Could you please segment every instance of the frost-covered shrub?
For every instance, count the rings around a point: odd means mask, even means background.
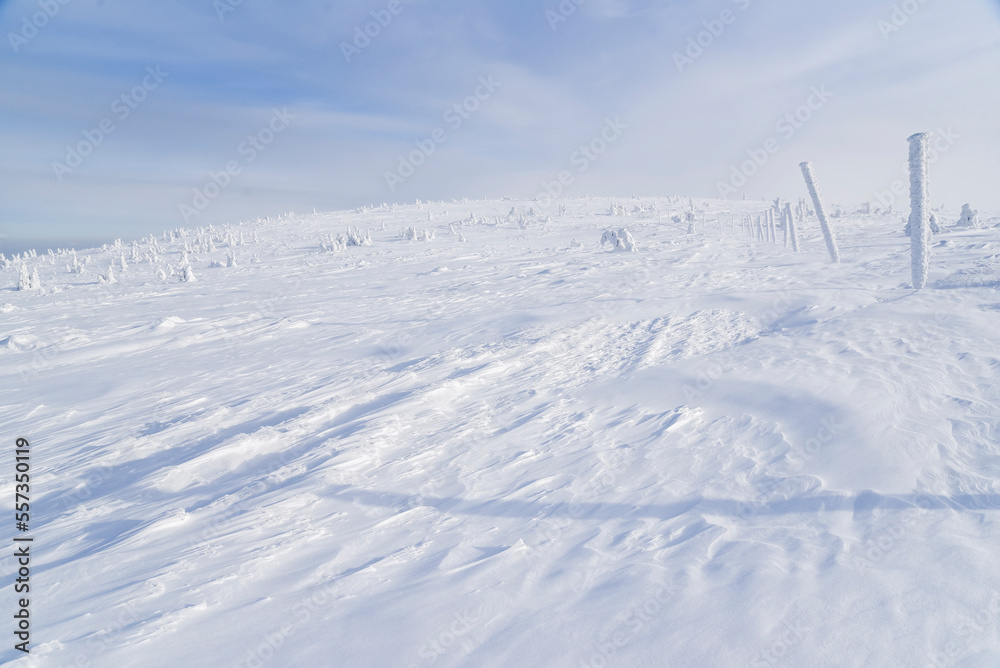
[[[967,202],[965,205],[964,203],[960,218],[956,224],[959,227],[979,228],[980,224],[977,210],[973,210]]]
[[[406,227],[400,235],[404,240],[419,241],[428,241],[434,238],[434,233],[425,229],[421,230],[414,227]]]
[[[338,235],[335,237],[332,235],[323,235],[320,239],[320,247],[323,252],[336,252],[345,250],[347,246],[347,239],[342,235]]]
[[[196,277],[190,264],[187,264],[183,269],[180,279],[181,282],[197,282],[197,277]]]
[[[370,229],[363,232],[357,227],[350,226],[348,229],[347,240],[347,245],[352,246],[369,246],[373,244]]]
[[[606,243],[611,245],[613,251],[634,252],[637,250],[637,246],[632,236],[628,230],[623,227],[616,231],[612,230],[605,231],[602,237],[601,243],[602,247]]]
[[[83,265],[81,265],[75,253],[73,253],[72,258],[72,262],[67,265],[67,269],[68,273],[75,274],[82,274],[84,269]]]
[[[31,278],[26,263],[21,262],[19,273],[19,277],[17,289],[20,291],[26,291],[31,289]]]
[[[100,283],[105,284],[113,284],[117,282],[113,269],[113,264],[110,264],[108,270],[106,274],[99,275],[98,279]]]

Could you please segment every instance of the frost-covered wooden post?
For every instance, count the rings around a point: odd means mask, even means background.
[[[792,246],[794,252],[798,252],[799,250],[796,227],[794,221],[790,204],[786,203],[785,213],[787,226]]]
[[[912,285],[916,290],[922,289],[926,284],[930,260],[930,234],[927,175],[927,146],[930,133],[917,133],[908,138],[911,199],[910,228]]]
[[[776,237],[776,228],[775,215],[774,210],[770,209],[769,208],[768,212],[771,240],[773,244],[777,244]]]
[[[802,162],[800,166],[816,211],[831,259],[835,263],[840,262],[839,252],[834,234],[826,214],[815,180],[810,162]]]

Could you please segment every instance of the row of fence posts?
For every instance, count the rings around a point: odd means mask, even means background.
[[[909,165],[911,180],[911,212],[910,216],[911,264],[912,285],[917,290],[925,288],[930,260],[930,228],[927,177],[927,147],[931,133],[917,133],[908,138],[909,146]],[[781,216],[784,247],[799,252],[799,239],[790,203],[786,203],[783,210],[780,205],[777,199],[774,206],[755,216],[749,214],[741,216],[739,223],[741,232],[758,240],[777,244],[776,224],[776,213]],[[835,233],[827,214],[811,163],[802,161],[800,168],[816,213],[831,261],[835,263],[840,263],[840,254]],[[736,232],[736,220],[734,216],[731,231]]]

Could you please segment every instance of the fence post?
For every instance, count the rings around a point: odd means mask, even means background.
[[[836,263],[840,262],[839,252],[835,238],[824,208],[816,183],[810,162],[802,162],[800,166],[815,208],[832,262]]]
[[[911,271],[913,288],[919,290],[925,286],[930,262],[930,228],[928,216],[927,147],[930,133],[918,133],[908,137],[911,200],[910,227],[911,253]]]

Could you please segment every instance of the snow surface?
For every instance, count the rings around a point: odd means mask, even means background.
[[[688,209],[687,199],[592,199],[566,200],[566,215],[529,215],[537,201],[462,201],[283,217],[159,241],[155,258],[147,245],[79,251],[84,273],[69,273],[69,253],[28,260],[40,270],[42,289],[18,293],[16,262],[0,272],[3,433],[31,439],[33,456],[32,654],[27,658],[7,644],[0,657],[17,667],[109,666],[994,666],[1000,664],[1000,345],[1000,232],[986,215],[981,230],[946,229],[935,240],[927,289],[910,289],[909,243],[898,216],[847,216],[836,222],[843,263],[831,265],[815,217],[798,224],[802,253],[741,234],[741,215],[762,213],[771,203],[696,200],[697,235],[670,219]],[[616,254],[599,245],[604,229],[628,228],[640,250]],[[372,245],[345,246],[321,242],[349,230],[371,231]],[[0,585],[11,602],[15,562],[6,549]],[[98,275],[125,255],[129,264],[113,284],[100,284]],[[406,240],[400,233],[411,227],[434,231],[434,239]],[[2,498],[13,499],[11,476],[3,476]],[[186,260],[198,282],[180,282]]]

